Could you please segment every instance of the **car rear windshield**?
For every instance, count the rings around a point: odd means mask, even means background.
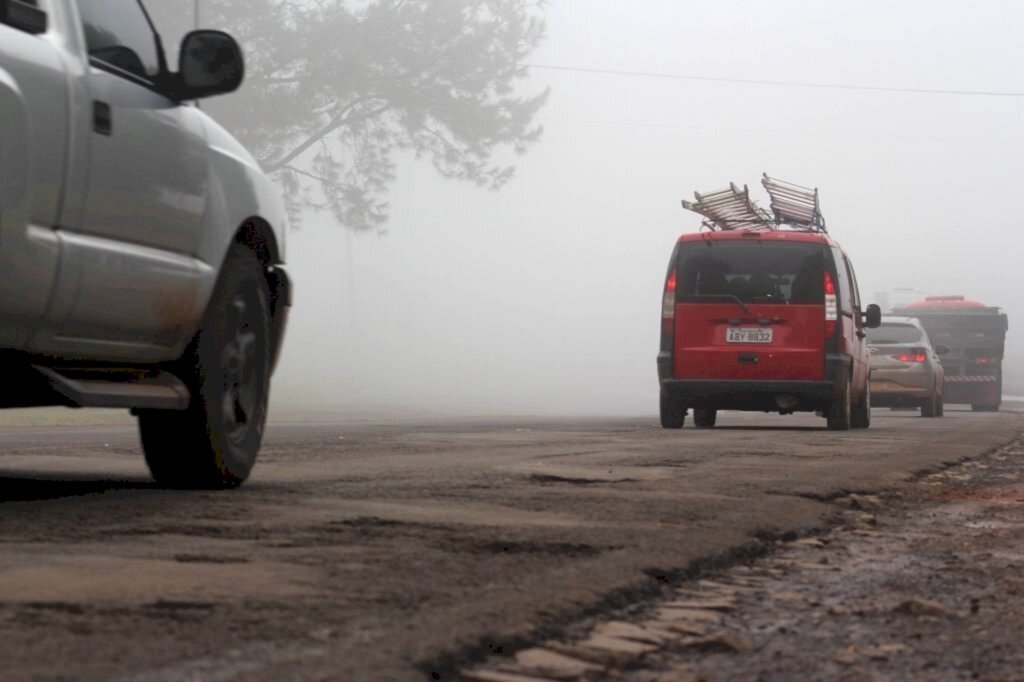
[[[922,339],[922,333],[917,327],[907,324],[889,324],[883,323],[880,327],[867,330],[868,339],[869,343],[878,345],[899,344],[911,344],[920,342]]]
[[[821,244],[797,243],[782,243],[774,241],[708,241],[685,243],[681,249],[678,280],[680,284],[677,295],[684,302],[713,302],[732,299],[737,299],[745,303],[824,304],[824,283],[825,249]]]

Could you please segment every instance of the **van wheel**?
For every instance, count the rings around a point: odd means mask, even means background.
[[[933,392],[930,398],[920,406],[921,417],[932,418],[938,416],[938,396],[936,392]]]
[[[851,424],[852,428],[869,428],[871,421],[871,406],[870,383],[866,381],[863,397],[853,409],[851,416]]]
[[[944,395],[939,392],[937,400],[937,408],[936,417],[944,417]]]
[[[250,474],[260,447],[266,418],[271,368],[271,334],[269,291],[262,265],[249,249],[237,244],[229,251],[200,329],[181,359],[179,375],[187,382],[192,394],[189,407],[183,411],[142,411],[139,415],[139,429],[147,463],[153,476],[160,484],[177,488],[232,488],[242,483]]]
[[[717,417],[717,410],[713,409],[694,409],[693,416],[694,425],[698,428],[712,428],[715,426]]]
[[[660,420],[662,428],[671,429],[679,429],[683,427],[686,414],[686,410],[679,401],[662,395],[660,398]]]
[[[827,425],[830,430],[840,430],[844,431],[851,428],[851,402],[849,378],[845,373],[840,379],[840,395],[833,400],[828,409],[827,414]]]

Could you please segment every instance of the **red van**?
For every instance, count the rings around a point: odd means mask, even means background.
[[[827,233],[817,205],[817,191],[764,177],[772,198],[772,215],[753,204],[745,187],[696,197],[698,202],[684,202],[685,207],[704,215],[707,231],[680,237],[672,254],[664,287],[660,352],[657,360],[660,383],[660,419],[664,428],[681,428],[690,409],[697,428],[714,427],[719,409],[790,413],[809,410],[826,417],[829,429],[868,428],[870,421],[869,356],[865,328],[880,324],[880,308],[870,304],[863,313],[852,263]]]

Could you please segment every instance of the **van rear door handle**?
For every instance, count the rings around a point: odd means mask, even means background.
[[[96,133],[107,136],[112,136],[112,111],[109,104],[98,100],[93,100],[93,126]]]

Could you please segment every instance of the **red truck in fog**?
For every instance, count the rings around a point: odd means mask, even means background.
[[[975,411],[997,411],[1001,405],[1002,387],[1002,367],[1005,338],[1008,327],[1007,315],[999,308],[968,299],[961,295],[948,296],[931,296],[892,311],[894,315],[918,318],[934,344],[944,344],[952,350],[940,358],[945,374],[943,387],[945,403],[970,404]]]

